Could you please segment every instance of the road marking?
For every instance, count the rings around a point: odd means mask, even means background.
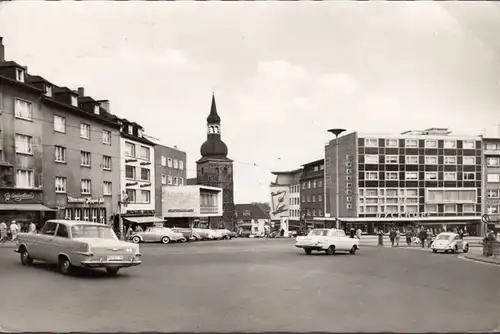
[[[466,261],[482,264],[487,265],[498,267],[500,267],[498,264],[491,263],[478,260],[471,259],[467,258],[463,255],[459,255],[458,258],[459,258]],[[494,332],[495,332],[495,330],[491,331]]]

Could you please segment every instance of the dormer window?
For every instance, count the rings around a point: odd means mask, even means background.
[[[99,115],[100,113],[100,109],[99,105],[95,105],[94,108],[94,114]]]
[[[133,126],[132,125],[128,125],[128,133],[132,135],[133,133]]]
[[[142,137],[143,136],[143,132],[142,129],[138,129],[138,137]]]
[[[78,100],[77,96],[73,95],[71,95],[71,105],[77,107],[78,107]]]
[[[22,69],[16,69],[16,80],[22,82],[24,82],[24,70]]]
[[[49,85],[45,85],[45,95],[49,97],[52,97],[52,87]]]

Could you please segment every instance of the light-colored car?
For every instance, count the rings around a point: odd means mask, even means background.
[[[449,252],[456,253],[454,252],[462,251],[463,253],[467,253],[469,249],[469,243],[459,238],[459,234],[451,232],[444,232],[439,234],[438,234],[432,243],[431,248],[434,253],[437,253],[438,251]]]
[[[218,230],[222,235],[223,239],[229,240],[233,238],[236,238],[237,236],[235,232],[231,232],[230,230],[226,229],[220,229]]]
[[[224,236],[223,237],[223,233],[219,230],[217,230],[207,229],[207,236],[209,240],[222,240]]]
[[[297,236],[295,247],[304,249],[305,253],[309,255],[314,251],[323,251],[332,256],[336,251],[344,251],[349,252],[354,255],[359,248],[359,239],[347,237],[343,230],[335,229],[314,229],[306,236]]]
[[[60,270],[63,274],[70,274],[75,267],[94,268],[105,268],[110,275],[116,275],[120,268],[141,265],[139,246],[119,240],[110,226],[96,223],[66,220],[48,220],[38,234],[32,233],[20,233],[18,237],[18,247],[15,251],[20,254],[22,265],[30,265],[35,260],[58,265]]]
[[[151,227],[146,229],[146,231],[141,232],[137,232],[131,235],[132,242],[137,244],[143,242],[160,242],[164,244],[167,244],[171,242],[175,242],[179,241],[182,242],[186,242],[187,239],[184,237],[183,233],[175,232],[169,228],[163,227]]]

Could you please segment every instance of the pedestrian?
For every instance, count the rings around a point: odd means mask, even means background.
[[[397,248],[398,247],[399,247],[400,238],[401,236],[400,231],[398,228],[396,231],[395,239]]]
[[[359,227],[356,231],[356,238],[360,240],[362,233],[362,231]]]
[[[427,237],[427,231],[423,228],[420,230],[419,237],[421,243],[421,247],[424,248],[425,248],[425,241]]]
[[[464,231],[461,229],[460,229],[459,233],[459,237],[462,241],[464,238]]]
[[[411,230],[408,230],[406,233],[406,238],[407,246],[410,247],[412,242],[412,238],[413,234]]]
[[[31,221],[28,228],[28,233],[34,233],[32,234],[36,233],[36,225]]]
[[[383,246],[383,242],[384,232],[382,230],[378,230],[377,234],[378,236],[378,246]]]
[[[430,248],[432,243],[433,233],[431,229],[429,229],[427,235],[427,244],[428,248]]]
[[[2,243],[6,241],[7,233],[7,226],[3,220],[0,224],[0,242]]]
[[[349,232],[350,238],[354,238],[355,234],[355,232],[354,228],[351,228]]]
[[[10,240],[14,242],[17,238],[17,236],[19,231],[19,227],[16,223],[15,221],[12,221],[10,225],[11,238],[13,238]]]
[[[396,236],[396,232],[395,232],[394,228],[391,228],[391,230],[389,234],[390,239],[392,247],[394,247],[395,240]]]
[[[130,238],[133,233],[132,227],[129,225],[127,230],[126,233],[126,240],[130,239]]]

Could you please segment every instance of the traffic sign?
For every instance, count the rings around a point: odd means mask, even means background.
[[[483,214],[481,218],[482,222],[485,223],[489,223],[490,221],[490,216],[487,214]]]

